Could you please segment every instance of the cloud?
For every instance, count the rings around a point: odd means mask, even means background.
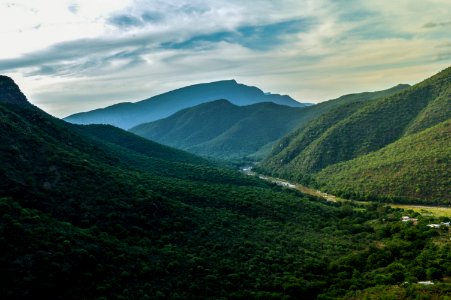
[[[156,23],[161,22],[164,18],[164,16],[157,12],[147,11],[141,14],[141,16],[142,20],[147,23]]]
[[[313,26],[314,22],[313,20],[303,19],[298,20],[292,20],[269,24],[254,26],[246,26],[240,27],[233,31],[224,31],[216,32],[211,34],[195,36],[181,42],[170,42],[162,44],[162,47],[172,49],[201,48],[212,47],[215,43],[222,42],[235,43],[251,49],[260,50],[267,50],[278,47],[282,44],[292,35],[307,31]]]
[[[77,14],[79,10],[79,5],[75,3],[71,3],[67,8],[72,14]]]
[[[240,45],[254,50],[267,51],[273,48],[281,47],[284,43],[291,42],[289,37],[312,28],[314,21],[306,19],[301,19],[262,25],[238,27],[235,31],[221,31],[203,35],[194,36],[182,41],[177,41],[184,38],[184,34],[177,35],[178,28],[174,28],[171,35],[168,30],[136,35],[128,37],[101,39],[81,39],[57,44],[43,50],[34,52],[17,58],[0,60],[0,71],[4,71],[19,69],[30,69],[23,73],[27,76],[47,75],[56,76],[71,76],[77,74],[90,75],[113,71],[112,66],[117,61],[121,62],[115,65],[123,68],[142,63],[146,63],[145,57],[150,58],[152,54],[163,49],[195,49],[204,48],[217,49],[217,43],[224,42]],[[116,25],[123,27],[137,26],[141,23],[124,14],[115,19]]]
[[[112,17],[108,19],[108,22],[113,25],[121,28],[125,28],[142,26],[144,24],[141,20],[130,15],[118,15]]]
[[[451,21],[447,22],[437,22],[439,23],[433,22],[429,22],[423,25],[422,28],[430,29],[433,28],[445,26],[451,26]]]

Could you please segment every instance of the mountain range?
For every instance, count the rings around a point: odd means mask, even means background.
[[[331,191],[370,197],[407,198],[411,200],[431,200],[443,203],[450,200],[449,173],[443,170],[449,169],[450,157],[449,144],[446,122],[437,127],[433,127],[451,118],[451,68],[449,68],[422,82],[395,94],[370,101],[352,103],[340,106],[305,124],[281,140],[271,155],[261,165],[261,169],[272,174],[305,182],[310,182],[316,178]],[[401,170],[409,170],[410,175],[401,175]],[[425,129],[430,129],[427,133],[419,134]],[[398,177],[396,181],[387,179]],[[376,158],[385,156],[385,160]],[[431,139],[428,135],[437,137]],[[391,166],[385,165],[390,161]]]
[[[447,244],[437,243],[437,239],[448,239],[447,233],[427,227],[428,222],[440,220],[410,212],[411,217],[418,217],[418,226],[399,223],[404,211],[375,204],[368,205],[331,203],[242,174],[186,152],[155,143],[110,125],[76,125],[54,118],[29,103],[11,79],[0,76],[0,266],[0,293],[3,299],[162,299],[349,299],[360,294],[389,298],[391,290],[432,298],[448,293],[451,288],[440,280],[451,275],[451,252]],[[446,136],[446,122],[409,136],[427,143]],[[436,283],[432,288],[417,284],[402,285],[405,281],[414,282],[433,279]],[[409,149],[411,140],[406,140],[404,149]],[[439,130],[438,134],[430,135],[428,130]]]
[[[303,107],[308,105],[298,102],[286,95],[273,94],[264,92],[258,88],[237,83],[234,79],[193,85],[171,91],[134,103],[129,102],[116,104],[108,107],[87,112],[73,114],[63,119],[69,122],[79,124],[109,124],[120,128],[127,129],[138,125],[167,117],[183,109],[216,100],[225,99],[236,105],[247,105],[264,102],[270,102],[293,107]]]
[[[368,101],[395,93],[409,87],[408,85],[399,85],[387,90],[347,95],[315,105],[301,108],[296,108],[279,105],[269,102],[243,106],[234,105],[226,100],[213,101],[180,111],[166,118],[152,122],[141,124],[130,129],[131,132],[152,140],[200,155],[229,160],[260,160],[266,157],[274,146],[274,143],[294,129],[311,120],[317,118],[326,112],[342,105],[357,102]]]

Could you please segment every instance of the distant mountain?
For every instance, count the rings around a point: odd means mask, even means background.
[[[414,86],[389,96],[367,102],[356,102],[338,107],[304,125],[285,138],[279,141],[271,156],[262,163],[261,168],[267,172],[305,182],[315,178],[315,174],[327,167],[338,163],[348,161],[381,149],[411,134],[419,132],[449,119],[451,115],[451,67]],[[327,180],[325,174],[321,180]],[[400,198],[405,195],[397,194]]]
[[[217,100],[180,111],[167,118],[153,122],[142,124],[130,129],[131,132],[152,140],[197,154],[211,157],[232,159],[245,157],[258,151],[264,146],[280,138],[296,126],[303,112],[303,108],[296,108],[270,103],[261,103],[245,106],[237,106],[226,100]]]
[[[304,107],[305,105],[296,101],[287,95],[265,93],[258,88],[237,83],[234,79],[214,82],[192,85],[161,94],[135,103],[121,103],[108,107],[87,112],[74,114],[65,118],[66,121],[78,124],[110,124],[124,129],[128,129],[137,125],[161,119],[167,117],[180,110],[211,101],[222,99],[226,99],[236,105],[247,105],[264,102],[272,102],[293,107]]]

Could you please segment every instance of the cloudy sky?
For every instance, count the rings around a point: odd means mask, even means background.
[[[120,102],[140,100],[165,91],[191,84],[231,78],[249,85],[255,85],[269,92],[288,94],[302,102],[318,102],[348,93],[384,89],[399,83],[415,83],[451,65],[451,1],[447,0],[277,0],[69,0],[0,0],[0,73],[13,77],[34,104],[59,117]]]

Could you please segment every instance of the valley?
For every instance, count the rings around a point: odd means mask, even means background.
[[[385,98],[345,97],[332,101],[332,109],[311,114],[311,121],[301,121],[315,106],[292,108],[270,103],[259,103],[241,107],[222,100],[183,110],[170,117],[165,126],[181,122],[176,140],[183,140],[187,126],[208,108],[227,114],[229,110],[236,119],[222,121],[220,112],[196,134],[200,137],[222,122],[228,135],[225,146],[245,132],[249,133],[244,140],[251,145],[263,137],[254,150],[267,158],[240,172],[232,167],[241,161],[229,156],[227,160],[214,160],[152,141],[111,125],[84,125],[69,123],[51,116],[29,102],[12,79],[2,76],[0,80],[0,154],[0,270],[2,299],[273,299],[366,299],[368,294],[380,298],[416,294],[437,299],[451,290],[447,277],[451,276],[451,249],[449,227],[449,209],[444,208],[449,200],[449,123],[443,103],[448,103],[448,81],[442,81],[432,99],[433,108],[423,103],[420,115],[412,113],[404,135],[389,142],[372,137],[364,144],[356,143],[349,146],[350,152],[340,152],[348,136],[336,132],[360,132],[354,121],[365,122],[385,103],[403,101],[436,80],[428,80],[419,87],[403,87]],[[394,191],[422,196],[422,207],[397,206],[390,203],[419,203],[418,199],[394,197],[377,198],[367,193],[368,186],[357,186],[350,183],[371,183],[382,194],[388,191],[379,187],[388,180]],[[280,113],[280,125],[288,114],[293,118],[287,134],[275,142],[277,135],[266,134],[270,117]],[[309,169],[284,167],[272,169],[276,157],[291,157],[295,160],[311,162]],[[363,151],[371,143],[378,144],[379,149]],[[369,174],[378,180],[359,181]],[[244,120],[240,130],[229,130],[239,123]],[[419,180],[401,176],[410,172]],[[312,146],[316,151],[302,153]],[[432,119],[427,112],[436,110]],[[410,222],[402,221],[407,214]]]

